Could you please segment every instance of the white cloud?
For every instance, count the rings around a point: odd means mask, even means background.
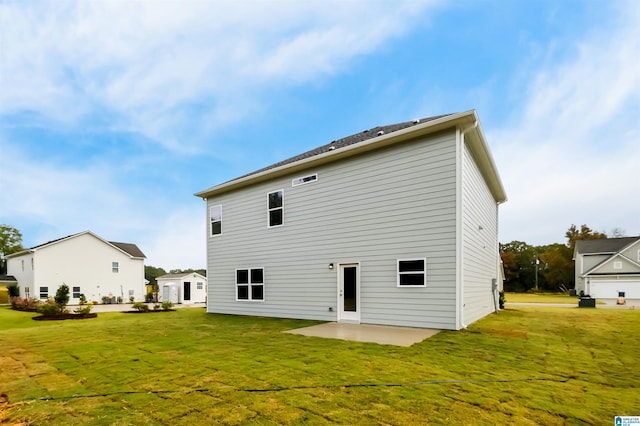
[[[548,64],[534,71],[531,85],[526,90],[527,97],[521,111],[515,113],[510,125],[493,133],[489,139],[495,144],[496,157],[510,200],[502,209],[501,241],[522,240],[532,244],[563,242],[565,232],[572,223],[579,225],[584,223],[597,230],[608,232],[615,227],[623,228],[630,234],[640,233],[637,217],[640,206],[640,193],[637,167],[640,161],[640,74],[640,4],[630,1],[613,28],[601,28],[586,35],[575,47],[577,54],[574,59],[558,64]]]
[[[186,128],[192,128],[195,135],[232,120],[240,120],[254,111],[264,84],[297,84],[323,78],[345,68],[354,57],[368,53],[389,39],[401,35],[432,1],[414,1],[401,3],[324,1],[320,2],[278,1],[248,3],[233,1],[93,2],[60,0],[55,2],[5,2],[0,5],[2,40],[0,84],[3,90],[0,106],[0,115],[32,111],[60,124],[76,123],[93,114],[110,114],[116,130],[138,132],[169,147],[189,150],[183,141],[177,142],[177,136]],[[186,124],[179,111],[189,109],[192,116]]]

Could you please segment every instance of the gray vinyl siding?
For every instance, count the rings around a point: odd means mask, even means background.
[[[272,180],[208,199],[207,206],[223,205],[222,235],[207,238],[208,256],[208,312],[326,320],[337,320],[338,263],[360,262],[361,279],[361,323],[369,323],[454,329],[456,300],[455,275],[456,207],[455,130],[429,136],[429,140],[404,143]],[[234,269],[264,267],[265,301],[236,301]],[[423,288],[397,288],[397,259],[427,258],[427,286]],[[267,193],[284,189],[284,227],[267,228]],[[318,173],[318,181],[295,187],[291,187],[291,179]],[[328,267],[330,262],[336,265],[332,271]]]
[[[466,144],[463,151],[462,220],[462,250],[463,268],[462,283],[463,322],[467,325],[485,316],[495,310],[495,300],[492,288],[492,279],[497,279],[499,260],[497,236],[497,204],[484,180],[476,163]]]

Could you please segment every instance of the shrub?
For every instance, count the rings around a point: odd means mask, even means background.
[[[93,306],[93,305],[90,301],[87,305],[76,308],[74,311],[77,314],[88,314],[90,313]]]
[[[80,305],[83,305],[87,303],[87,301],[86,297],[82,292],[79,296],[79,301]]]
[[[156,310],[160,310],[161,306],[160,305],[156,303],[155,305],[154,303],[153,309]]]
[[[55,302],[58,306],[59,312],[64,312],[67,305],[69,301],[69,287],[63,283],[57,290],[54,299]]]
[[[172,308],[173,307],[173,303],[170,301],[165,301],[163,302],[162,303],[162,309],[164,310],[168,310]]]
[[[109,297],[105,296],[104,296],[100,299],[102,300],[102,304],[109,304],[110,302],[110,301]]]
[[[135,302],[131,307],[141,312],[145,312],[149,311],[149,306],[143,302]]]
[[[117,304],[119,304],[123,303],[123,300],[121,296],[118,296],[117,299]]]
[[[66,310],[61,310],[59,305],[54,300],[50,299],[48,301],[37,306],[37,311],[43,315],[52,316],[58,315],[66,312]]]
[[[16,284],[17,285],[13,285],[7,286],[8,294],[9,297],[19,297],[20,293],[18,285]]]
[[[504,291],[500,291],[499,294],[499,307],[500,309],[504,309],[505,304],[506,300],[505,293]]]
[[[37,306],[41,303],[38,299],[32,298],[13,297],[9,299],[13,309],[23,311],[29,311],[34,312],[37,310]]]

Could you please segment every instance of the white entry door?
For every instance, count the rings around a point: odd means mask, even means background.
[[[349,264],[339,264],[339,292],[338,296],[339,316],[339,321],[360,323],[360,268],[358,263],[351,263]]]

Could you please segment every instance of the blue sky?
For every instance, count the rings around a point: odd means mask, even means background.
[[[640,235],[640,1],[488,1],[169,1],[4,1],[0,3],[0,222],[20,229],[26,247],[88,229],[108,240],[136,243],[147,254],[147,264],[168,269],[205,267],[205,206],[193,193],[334,140],[372,127],[434,115],[476,109],[509,198],[500,211],[500,242],[519,240],[535,245],[562,242],[571,223],[610,233],[616,227],[628,235]]]

